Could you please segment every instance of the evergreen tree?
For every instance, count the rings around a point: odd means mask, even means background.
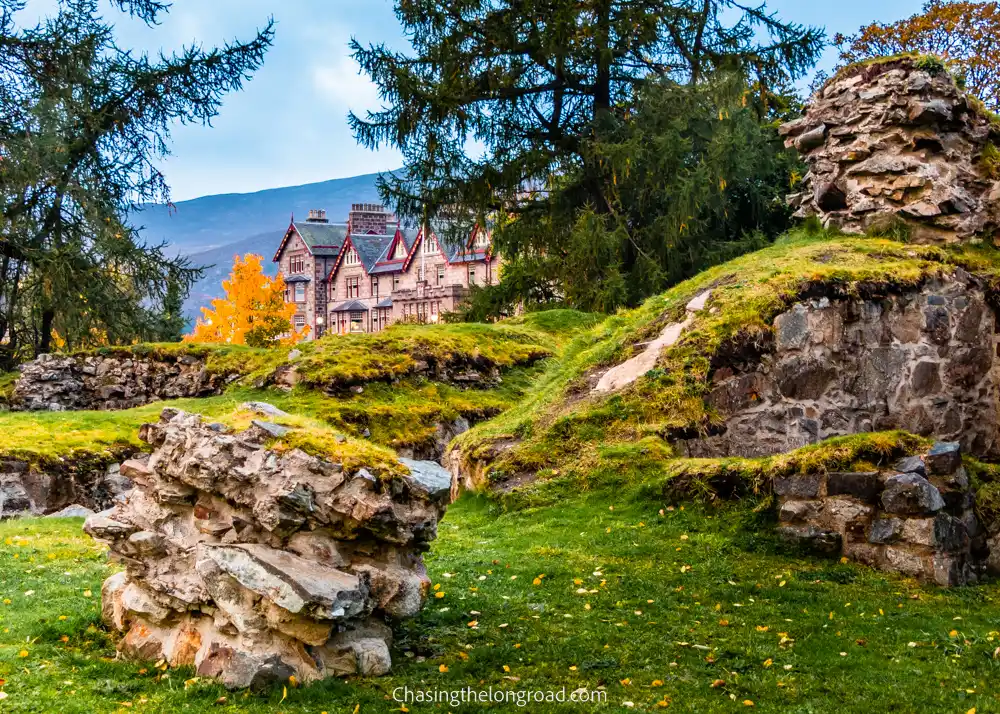
[[[270,21],[250,42],[237,42],[218,48],[187,47],[174,54],[143,55],[118,46],[113,25],[101,18],[96,0],[61,0],[55,13],[33,27],[18,26],[14,13],[23,7],[23,0],[0,0],[0,317],[0,368],[27,354],[49,351],[54,330],[72,347],[98,334],[114,344],[157,335],[166,301],[176,304],[200,273],[182,259],[167,256],[163,246],[143,245],[128,215],[140,203],[169,201],[168,188],[155,162],[167,154],[172,124],[209,121],[216,115],[225,94],[239,89],[260,65],[274,35]],[[169,5],[153,0],[114,0],[118,8],[155,26]]]
[[[386,107],[363,117],[350,115],[357,138],[368,147],[395,146],[404,153],[405,169],[380,179],[380,191],[402,216],[426,220],[444,215],[493,222],[495,244],[508,262],[503,279],[520,278],[501,288],[510,299],[562,295],[579,307],[608,309],[633,301],[651,285],[663,285],[663,276],[680,274],[663,263],[662,255],[677,248],[664,240],[652,256],[635,238],[629,220],[608,221],[636,198],[617,190],[623,174],[619,148],[639,149],[633,127],[642,112],[654,127],[653,95],[668,91],[693,111],[725,99],[706,99],[702,88],[729,84],[717,77],[733,77],[765,99],[812,64],[824,44],[821,31],[782,22],[763,8],[750,8],[728,0],[398,0],[397,14],[414,49],[411,55],[353,41],[354,56],[379,87]],[[693,152],[706,142],[696,138],[704,116],[674,117],[687,125]],[[582,292],[560,278],[576,274],[597,282]],[[558,263],[564,267],[550,285],[540,273]],[[710,186],[734,184],[726,174],[713,174]],[[699,202],[692,193],[688,202],[677,201],[674,213]],[[633,290],[629,283],[637,274],[645,288]],[[485,148],[479,155],[466,151],[472,145]],[[677,152],[676,166],[686,165]]]

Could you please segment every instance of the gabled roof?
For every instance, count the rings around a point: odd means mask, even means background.
[[[344,241],[338,253],[337,258],[327,277],[327,281],[332,280],[342,263],[349,249],[353,247],[359,257],[366,274],[371,274],[380,256],[384,255],[396,238],[395,234],[391,235],[367,234],[352,233]]]
[[[333,257],[337,255],[347,233],[347,224],[333,224],[305,221],[307,222],[291,222],[273,258],[273,262],[278,262],[291,236],[296,233],[301,237],[307,248],[312,255],[322,257]]]
[[[406,255],[407,255],[418,232],[415,228],[401,228],[396,231],[393,239],[376,261],[374,266],[368,270],[369,274],[384,274],[396,272],[400,272],[403,268]],[[404,257],[393,260],[388,259],[397,245],[401,248]]]
[[[451,264],[484,261],[490,258],[490,248],[476,250],[471,247],[479,230],[479,226],[474,227],[465,241],[457,245],[451,242],[441,241],[440,234],[447,229],[447,224],[440,222],[431,224],[431,235],[437,237],[440,250],[447,263]],[[418,247],[423,241],[423,231],[420,230],[411,246],[403,267],[407,269],[416,255]]]

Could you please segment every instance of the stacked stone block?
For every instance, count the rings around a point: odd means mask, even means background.
[[[125,634],[119,648],[128,657],[194,666],[199,676],[216,677],[231,688],[256,687],[295,676],[301,681],[354,674],[380,675],[390,670],[390,621],[418,614],[429,587],[421,558],[451,497],[451,476],[435,463],[407,461],[409,476],[376,477],[365,468],[346,469],[339,463],[297,450],[277,452],[266,445],[289,429],[268,421],[256,420],[248,430],[236,434],[218,424],[204,424],[199,416],[165,408],[158,424],[144,424],[139,436],[154,448],[149,456],[125,462],[121,469],[137,486],[122,504],[86,520],[85,531],[106,543],[125,570],[107,579],[102,590],[104,619]]]
[[[65,356],[45,354],[22,366],[11,402],[14,410],[53,411],[94,409],[99,410],[129,409],[159,400],[208,396],[220,393],[226,382],[226,375],[214,374],[207,371],[204,359],[190,355],[159,359],[131,356],[77,355]]]
[[[985,147],[998,141],[990,119],[969,100],[948,72],[932,63],[905,57],[886,62],[857,66],[841,71],[811,98],[805,116],[781,126],[778,132],[786,137],[786,146],[797,148],[809,166],[799,188],[788,200],[799,216],[818,215],[826,225],[859,234],[894,220],[908,224],[913,239],[922,242],[946,243],[994,233],[1000,224],[1000,192],[993,169],[982,160]]]
[[[892,472],[829,473],[789,476],[776,479],[774,488],[779,500],[779,530],[785,536],[831,554],[841,555],[882,570],[897,572],[943,586],[962,585],[974,581],[981,562],[980,548],[973,547],[984,539],[973,510],[974,500],[961,459],[960,445],[953,442],[938,442],[927,454],[902,459]]]

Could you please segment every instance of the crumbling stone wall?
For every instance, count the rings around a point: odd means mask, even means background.
[[[451,498],[451,475],[435,463],[403,460],[411,475],[387,478],[296,450],[280,453],[267,448],[268,440],[286,433],[288,428],[259,419],[246,431],[234,434],[219,424],[204,424],[199,416],[165,408],[158,423],[144,425],[139,436],[154,449],[150,455],[123,463],[122,472],[137,484],[133,492],[110,511],[89,517],[84,530],[107,543],[126,570],[107,579],[102,589],[103,616],[110,625],[126,633],[119,647],[126,656],[195,667],[199,676],[217,677],[230,688],[255,687],[296,677],[301,681],[354,674],[379,675],[389,672],[391,631],[385,622],[418,614],[430,586],[420,556],[436,535],[436,526]]]
[[[206,370],[205,360],[191,355],[179,355],[174,358],[157,359],[135,356],[69,355],[41,355],[35,360],[22,366],[12,399],[12,408],[18,410],[113,410],[130,408],[165,399],[208,396],[220,393],[226,382],[226,375],[214,374]]]
[[[847,232],[861,233],[890,219],[906,222],[914,239],[921,242],[951,242],[981,235],[992,237],[1000,224],[1000,187],[992,173],[996,170],[983,160],[983,150],[990,142],[999,143],[996,130],[983,112],[975,108],[947,71],[911,57],[851,68],[839,73],[812,97],[804,116],[780,127],[779,132],[786,137],[786,146],[795,146],[809,166],[798,191],[788,198],[798,217],[818,215],[826,226],[836,226]]]
[[[1000,453],[998,437],[998,406],[1000,398],[1000,363],[994,314],[977,279],[960,269],[952,275],[929,281],[913,292],[863,300],[816,298],[798,303],[775,319],[773,344],[759,363],[742,372],[722,366],[712,375],[712,388],[706,399],[723,423],[710,434],[676,442],[691,456],[760,456],[781,453],[837,435],[895,429],[956,441],[972,455],[994,457]]]
[[[59,463],[34,464],[18,459],[0,457],[0,518],[29,515],[48,515],[72,505],[82,506],[94,510],[102,510],[111,507],[115,498],[131,489],[130,481],[121,475],[117,456],[68,458]]]
[[[926,454],[902,459],[892,471],[884,472],[846,473],[824,473],[778,478],[774,486],[779,502],[780,532],[790,539],[804,542],[820,550],[850,558],[881,570],[897,572],[944,586],[963,585],[975,581],[986,564],[986,534],[977,521],[973,508],[974,501],[958,444],[939,442]]]

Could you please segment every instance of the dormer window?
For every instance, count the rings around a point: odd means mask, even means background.
[[[360,258],[353,246],[349,248],[349,249],[344,259],[344,266],[350,266],[358,265],[361,263]]]
[[[489,243],[489,237],[485,231],[477,231],[474,241],[474,247],[478,249],[483,249],[487,247]]]
[[[436,254],[440,252],[440,249],[437,236],[431,234],[422,244],[424,254]]]
[[[403,246],[401,240],[400,242],[396,242],[389,256],[389,260],[397,260],[402,259],[405,255],[405,250]]]

